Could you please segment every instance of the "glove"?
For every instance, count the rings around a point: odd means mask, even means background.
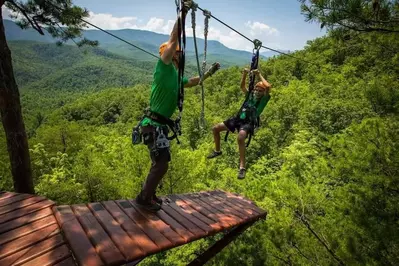
[[[220,64],[217,62],[215,62],[209,69],[206,73],[205,75],[207,75],[212,76],[216,71],[220,69]]]

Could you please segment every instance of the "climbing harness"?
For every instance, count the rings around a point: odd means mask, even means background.
[[[255,80],[255,75],[252,71],[258,68],[259,58],[259,51],[262,46],[262,42],[256,39],[253,41],[254,45],[253,54],[251,63],[250,74],[250,78],[248,90],[245,100],[236,116],[235,115],[236,119],[240,119],[240,116],[242,112],[246,112],[248,108],[248,103],[253,90],[254,90]],[[252,120],[252,116],[250,120],[251,130],[247,133],[249,134],[249,138],[246,147],[248,147],[255,132],[255,128],[259,126],[259,118],[253,119]],[[229,131],[227,131],[225,137],[225,141],[227,141],[229,133]],[[254,107],[257,108],[259,104],[259,100],[255,105]]]
[[[202,64],[202,68],[200,68],[199,57],[197,45],[196,34],[196,16],[195,12],[197,11],[198,5],[195,3],[193,3],[191,17],[192,15],[192,24],[194,44],[195,51],[198,71],[200,79],[199,84],[201,87],[202,104],[201,111],[201,116],[200,125],[203,129],[205,126],[205,113],[204,115],[205,109],[205,94],[203,82],[204,80],[206,66],[207,46],[208,30],[209,24],[209,20],[211,16],[210,12],[206,10],[203,10],[203,14],[205,18],[204,21],[204,59]]]

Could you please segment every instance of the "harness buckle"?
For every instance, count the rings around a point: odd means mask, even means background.
[[[163,131],[163,130],[158,127],[156,129],[157,134],[156,143],[156,147],[159,149],[169,148],[170,147],[170,143],[166,136],[165,135]]]

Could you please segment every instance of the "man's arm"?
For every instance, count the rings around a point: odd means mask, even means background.
[[[220,64],[217,62],[218,63],[214,63],[210,69],[204,74],[204,81],[212,75],[220,68]],[[197,77],[193,77],[188,80],[188,84],[187,82],[184,87],[186,88],[193,87],[199,84],[200,81],[200,77],[198,75]]]
[[[175,23],[169,38],[168,43],[162,55],[161,54],[161,59],[164,63],[168,65],[171,63],[177,47],[178,45],[178,32],[179,22],[180,18],[178,18]],[[184,8],[183,6],[182,19],[185,20],[188,11],[191,4],[191,1],[186,1]]]
[[[249,72],[250,71],[246,68],[244,68],[242,77],[241,82],[241,90],[245,93],[249,92],[248,91],[246,85],[246,77]]]

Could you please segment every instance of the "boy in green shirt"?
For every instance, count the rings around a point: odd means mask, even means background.
[[[266,81],[258,70],[253,70],[253,72],[260,80],[255,86],[254,90],[251,93],[244,107],[238,115],[230,118],[222,123],[217,124],[213,128],[213,132],[215,145],[215,149],[207,158],[209,159],[214,158],[222,154],[220,147],[220,132],[225,131],[233,132],[237,129],[238,135],[237,140],[238,142],[240,158],[240,167],[238,175],[239,180],[245,178],[245,140],[249,134],[249,133],[254,131],[253,125],[257,118],[262,113],[270,98],[271,85],[267,80]],[[241,90],[246,94],[250,93],[246,87],[246,77],[249,71],[248,69],[244,69],[241,84]]]
[[[157,211],[161,208],[162,200],[156,197],[155,193],[158,185],[168,169],[168,164],[171,159],[170,157],[167,121],[171,121],[170,119],[177,108],[179,88],[178,79],[178,72],[179,60],[181,51],[178,45],[178,20],[177,20],[172,31],[169,40],[161,45],[159,51],[160,57],[155,68],[153,84],[152,83],[150,102],[150,115],[143,119],[141,123],[141,130],[143,137],[144,144],[146,144],[149,150],[152,163],[151,168],[142,189],[140,193],[136,198],[136,203],[150,211]],[[185,88],[191,87],[199,85],[200,77],[193,77],[188,80],[185,76],[182,80]],[[215,63],[204,75],[204,80],[217,71],[220,67],[219,63]],[[182,15],[184,20],[190,5],[190,1],[186,1]]]

